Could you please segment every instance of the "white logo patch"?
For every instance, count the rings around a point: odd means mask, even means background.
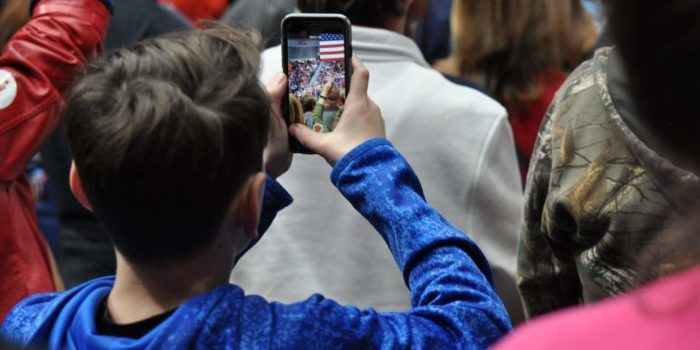
[[[13,75],[9,72],[5,70],[0,69],[0,110],[4,109],[11,105],[14,101],[16,97],[17,93],[17,84],[15,79]]]

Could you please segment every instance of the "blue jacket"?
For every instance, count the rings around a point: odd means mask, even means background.
[[[22,344],[46,344],[53,349],[169,349],[174,348],[229,349],[394,349],[401,348],[424,349],[485,349],[508,332],[511,326],[504,307],[492,288],[489,265],[476,245],[465,235],[451,225],[426,203],[419,181],[407,162],[385,139],[374,139],[363,144],[339,161],[332,171],[332,181],[347,199],[380,233],[390,248],[410,290],[413,308],[403,313],[380,313],[374,310],[361,310],[352,306],[342,306],[317,294],[304,301],[289,305],[267,301],[259,296],[246,296],[241,288],[227,284],[192,299],[182,305],[167,319],[140,339],[121,338],[96,334],[95,320],[99,304],[108,295],[114,282],[113,276],[97,279],[63,293],[38,295],[28,298],[15,307],[3,325],[2,334],[10,340]],[[264,215],[269,219],[260,225],[265,228],[276,211],[291,201],[285,191],[275,184],[267,186]]]

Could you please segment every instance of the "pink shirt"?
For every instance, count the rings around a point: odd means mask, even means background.
[[[690,271],[658,281],[627,295],[611,299],[592,305],[571,309],[539,318],[519,328],[513,333],[495,346],[496,350],[523,349],[565,349],[569,350],[584,349],[633,349],[637,350],[654,349],[700,349],[700,266]]]

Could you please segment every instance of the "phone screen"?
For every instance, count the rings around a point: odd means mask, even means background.
[[[346,95],[346,68],[347,56],[344,33],[325,30],[318,28],[318,30],[309,29],[287,34],[287,70],[289,78],[289,111],[291,121],[305,124],[316,132],[325,133],[333,131],[341,117]]]

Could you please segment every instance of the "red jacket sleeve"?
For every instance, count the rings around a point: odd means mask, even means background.
[[[110,14],[106,6],[99,0],[42,0],[35,6],[33,15],[29,23],[19,30],[3,50],[0,56],[0,183],[11,183],[21,176],[27,163],[58,124],[58,112],[60,108],[61,95],[80,71],[86,61],[96,55],[105,36]]]

